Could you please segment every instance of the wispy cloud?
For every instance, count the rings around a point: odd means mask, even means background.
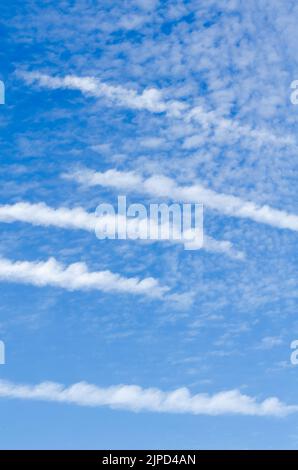
[[[68,75],[64,77],[55,77],[37,72],[24,72],[20,74],[27,83],[31,84],[35,83],[40,86],[52,89],[67,89],[78,90],[84,94],[99,97],[103,97],[108,99],[116,105],[125,106],[138,110],[145,109],[151,112],[156,113],[164,112],[166,109],[166,105],[163,100],[161,92],[155,88],[149,88],[140,93],[132,89],[128,89],[120,85],[115,86],[104,83],[98,79],[93,77],[79,77],[72,75]]]
[[[190,202],[198,202],[203,203],[205,207],[229,216],[248,219],[258,223],[266,224],[274,227],[298,231],[298,216],[266,205],[260,206],[254,203],[235,196],[217,192],[211,189],[205,188],[203,185],[197,184],[186,186],[178,185],[175,180],[161,175],[155,175],[148,178],[144,178],[138,174],[131,172],[121,172],[113,169],[105,172],[98,172],[87,169],[82,169],[77,171],[67,173],[62,177],[74,180],[81,184],[88,186],[102,186],[132,191],[145,193],[151,196],[155,196]]]
[[[101,228],[112,227],[115,222],[118,226],[127,227],[131,233],[137,228],[141,231],[142,225],[135,219],[126,217],[121,215],[117,215],[111,221],[111,216],[103,216],[100,218],[94,214],[86,211],[82,207],[71,208],[73,209],[63,207],[55,208],[50,207],[44,203],[31,204],[23,202],[12,204],[0,205],[0,222],[10,223],[19,221],[33,224],[39,226],[52,226],[67,229],[79,229],[94,232]],[[229,241],[221,240],[216,240],[206,235],[204,238],[202,249],[212,252],[225,254],[236,259],[244,259],[244,253],[237,251]],[[167,242],[185,244],[184,239],[174,239],[165,240]],[[153,225],[154,221],[149,219],[148,223]],[[186,245],[196,244],[193,242],[186,242]],[[147,223],[144,229],[146,230]]]
[[[260,343],[256,348],[257,349],[265,350],[269,350],[281,345],[282,343],[283,345],[283,340],[281,337],[273,336],[269,336],[262,338],[262,339]]]
[[[184,387],[170,392],[165,392],[155,388],[144,389],[135,385],[121,385],[103,388],[84,382],[76,383],[68,387],[52,382],[44,382],[37,385],[21,385],[6,381],[0,381],[0,397],[7,398],[48,401],[94,407],[106,406],[115,409],[120,409],[137,412],[146,411],[164,413],[185,413],[197,415],[223,415],[230,414],[256,416],[270,416],[281,417],[298,411],[298,406],[287,405],[275,397],[270,397],[260,402],[254,397],[242,394],[239,390],[228,390],[209,395],[204,393],[192,395],[188,389]]]
[[[83,262],[73,263],[67,266],[63,265],[53,258],[46,261],[13,261],[2,258],[0,261],[0,280],[10,282],[17,282],[25,284],[29,284],[40,287],[47,286],[54,286],[69,290],[96,290],[106,292],[113,292],[143,295],[155,298],[163,298],[165,293],[170,289],[160,286],[158,281],[152,277],[141,279],[135,277],[129,278],[113,273],[108,270],[91,272]]]
[[[150,112],[155,113],[166,113],[168,117],[181,119],[186,123],[196,124],[200,126],[200,134],[194,129],[192,135],[187,137],[184,143],[184,148],[195,148],[202,143],[202,135],[206,139],[211,138],[221,142],[227,139],[237,140],[243,137],[248,137],[252,143],[258,145],[265,142],[276,145],[291,145],[295,144],[295,139],[292,135],[286,136],[277,135],[266,129],[256,129],[248,125],[242,124],[236,120],[232,120],[225,117],[219,112],[215,110],[207,110],[200,106],[196,106],[192,107],[184,101],[165,98],[163,91],[156,88],[147,88],[142,93],[138,93],[134,90],[118,85],[111,85],[103,82],[95,77],[82,77],[74,75],[67,75],[63,77],[54,76],[38,72],[32,72],[25,71],[17,73],[28,84],[35,84],[41,87],[52,89],[68,89],[77,90],[84,94],[93,96],[106,98],[113,104],[119,105],[138,110],[145,109]]]

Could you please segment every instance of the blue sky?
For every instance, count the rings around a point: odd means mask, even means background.
[[[0,365],[0,448],[101,448],[296,449],[298,444],[298,368],[290,363],[290,343],[298,338],[297,305],[297,107],[290,102],[291,82],[297,78],[298,4],[294,1],[271,0],[179,1],[138,0],[130,1],[26,1],[3,2],[0,8],[2,38],[0,77],[6,88],[5,105],[0,105],[1,147],[0,339],[6,346],[6,365]],[[95,209],[102,202],[116,203],[117,196],[125,194],[130,202],[198,202],[204,205],[204,249],[187,251],[182,245],[162,242],[150,243],[128,240],[97,240],[92,226]]]

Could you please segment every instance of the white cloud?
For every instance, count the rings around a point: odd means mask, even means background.
[[[68,75],[64,77],[55,77],[37,72],[23,72],[19,74],[28,84],[36,83],[40,86],[52,89],[67,89],[78,90],[85,94],[100,97],[104,97],[110,100],[115,104],[122,106],[127,106],[138,110],[145,109],[151,112],[156,113],[164,112],[166,109],[166,105],[163,100],[161,92],[155,88],[147,88],[140,95],[134,89],[128,89],[119,85],[115,86],[104,83],[98,79],[93,77],[79,77],[72,75]]]
[[[109,270],[90,272],[84,262],[78,262],[65,266],[52,257],[46,261],[36,261],[32,262],[26,261],[13,261],[4,258],[0,258],[0,280],[10,282],[17,282],[34,285],[39,287],[48,286],[54,286],[63,288],[69,290],[97,290],[105,292],[113,292],[143,295],[151,297],[162,298],[169,288],[160,286],[157,280],[151,277],[142,280],[135,277],[131,278],[127,278],[109,271]]]
[[[155,8],[156,8],[157,4],[158,4],[158,0],[136,0],[135,3],[140,7],[145,10],[151,10]]]
[[[242,260],[245,258],[245,253],[241,251],[234,248],[232,243],[230,241],[224,240],[216,240],[213,238],[206,235],[204,237],[203,246],[205,250],[211,252],[224,254],[230,257],[235,259]]]
[[[0,381],[0,398],[11,398],[48,401],[95,407],[105,406],[116,409],[120,409],[138,412],[142,411],[172,413],[187,413],[197,415],[220,415],[233,414],[253,416],[272,416],[281,417],[298,411],[298,406],[288,406],[275,397],[270,397],[260,402],[254,397],[242,394],[239,390],[228,390],[209,395],[204,393],[192,395],[188,389],[184,387],[170,392],[164,392],[156,388],[144,389],[135,385],[121,385],[103,388],[84,382],[76,383],[68,387],[52,382],[44,382],[37,385],[21,385],[6,381]]]
[[[130,233],[140,230],[146,231],[147,224],[139,224],[137,219],[131,219],[121,216],[115,218],[110,216],[98,217],[94,214],[86,211],[80,207],[71,209],[62,207],[56,209],[48,206],[44,203],[31,204],[23,202],[12,204],[0,205],[0,222],[12,223],[17,221],[30,223],[39,226],[53,226],[68,229],[80,229],[92,232],[104,230],[109,227],[112,227],[114,222],[123,227],[126,226]],[[199,245],[197,248],[201,248],[211,252],[222,253],[236,259],[243,259],[244,255],[242,252],[235,250],[230,242],[226,241],[219,241],[205,235],[203,245],[201,247],[201,240],[198,241]],[[115,184],[119,184],[122,190],[132,184],[136,184],[138,180],[131,174],[128,175],[124,182],[116,176],[111,177],[109,171],[102,181],[105,185],[109,182]],[[186,244],[182,237],[180,240],[176,237],[178,239],[164,240],[173,243],[179,243]],[[196,241],[187,242],[188,247],[192,246],[194,250]],[[148,224],[154,222],[149,219]]]
[[[119,27],[128,30],[136,30],[140,28],[146,21],[148,19],[145,15],[135,14],[127,14],[122,17],[119,22]]]
[[[254,203],[232,195],[222,193],[218,193],[199,184],[187,186],[179,186],[173,179],[159,175],[155,175],[146,179],[135,173],[131,172],[120,172],[116,170],[110,170],[102,173],[86,169],[63,175],[63,177],[74,180],[82,184],[89,186],[95,186],[97,185],[145,193],[154,196],[163,197],[183,201],[202,203],[206,207],[219,212],[228,216],[248,219],[258,223],[266,224],[274,227],[298,231],[298,216],[266,205],[261,206]]]
[[[202,145],[202,140],[213,139],[221,143],[231,139],[238,140],[244,137],[248,137],[253,145],[259,145],[267,142],[271,144],[284,146],[295,144],[295,138],[290,135],[284,136],[276,134],[266,129],[256,129],[248,125],[242,124],[236,120],[232,120],[225,117],[218,110],[207,110],[200,106],[190,107],[186,102],[170,99],[165,99],[163,91],[156,88],[147,88],[140,95],[134,90],[118,85],[109,85],[94,77],[81,77],[74,75],[67,75],[63,77],[57,77],[37,72],[29,72],[23,71],[18,74],[29,84],[37,84],[42,87],[53,89],[68,89],[79,90],[84,94],[107,98],[111,103],[139,110],[144,109],[153,113],[166,113],[168,117],[177,118],[186,123],[198,124],[200,129],[199,136],[195,128],[193,135],[185,139],[183,147],[187,149],[192,149]],[[132,15],[122,18],[122,26],[128,29],[133,29],[144,22],[145,18],[139,15]]]
[[[149,149],[160,149],[165,143],[166,142],[164,138],[156,137],[146,137],[148,138],[143,138],[140,142],[141,145]]]
[[[96,216],[79,207],[71,209],[61,207],[56,209],[50,207],[43,203],[32,204],[24,202],[20,202],[14,204],[0,205],[0,221],[3,222],[9,223],[17,221],[30,223],[34,225],[47,226],[54,226],[69,229],[81,229],[89,231],[95,231]]]
[[[199,135],[196,133],[184,140],[184,148],[191,149],[198,147],[202,144],[202,129],[204,129],[204,136],[205,138],[213,136],[218,141],[223,142],[228,139],[239,139],[245,137],[249,137],[253,143],[259,145],[262,143],[267,142],[273,145],[295,145],[295,138],[290,135],[283,136],[274,134],[274,133],[266,129],[255,129],[248,125],[240,124],[237,120],[233,120],[223,117],[218,111],[206,111],[201,106],[197,106],[188,111],[183,119],[188,123],[191,122],[198,123],[202,128]]]
[[[282,338],[280,337],[268,336],[263,338],[262,338],[261,342],[257,347],[256,349],[269,350],[275,347],[280,346],[283,342]]]

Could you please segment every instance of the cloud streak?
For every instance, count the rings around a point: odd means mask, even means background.
[[[295,138],[292,136],[284,136],[276,135],[266,129],[255,129],[248,125],[224,117],[218,112],[214,110],[206,110],[201,106],[196,106],[192,107],[183,101],[165,99],[163,91],[155,88],[147,88],[142,93],[138,93],[134,90],[118,85],[114,86],[103,82],[97,78],[88,76],[86,77],[81,77],[74,75],[67,75],[63,77],[52,76],[38,72],[33,72],[23,71],[18,74],[26,83],[30,85],[34,84],[49,89],[64,89],[77,90],[86,95],[93,96],[100,98],[105,98],[113,104],[139,110],[146,110],[153,113],[166,113],[168,117],[181,119],[186,123],[192,123],[201,126],[200,135],[195,131],[191,137],[186,139],[184,143],[184,148],[192,149],[197,147],[197,142],[201,142],[203,128],[205,138],[215,138],[221,142],[227,139],[240,139],[243,137],[249,137],[252,143],[257,145],[268,142],[272,145],[295,145]]]
[[[56,209],[48,206],[44,203],[31,204],[26,202],[20,202],[13,204],[0,205],[0,222],[10,223],[15,222],[21,222],[30,223],[34,225],[47,227],[52,226],[61,228],[74,230],[78,229],[90,232],[100,231],[100,228],[111,227],[113,224],[108,215],[100,218],[94,214],[86,211],[82,207],[70,208],[61,207]],[[212,238],[206,235],[201,248],[211,252],[224,254],[236,259],[244,259],[244,253],[235,250],[230,242],[225,240],[219,241]],[[116,221],[117,225],[126,226],[131,233],[141,227],[136,220],[121,216],[116,216]],[[183,239],[172,239],[164,241],[174,243],[184,243]],[[149,219],[148,223],[154,223]],[[187,244],[195,243],[195,241]]]
[[[72,75],[68,75],[64,77],[55,77],[37,72],[24,72],[20,74],[27,84],[34,84],[51,89],[65,89],[78,90],[84,94],[94,96],[100,98],[106,98],[117,105],[124,106],[138,110],[147,110],[154,113],[160,113],[166,111],[167,107],[163,100],[161,92],[155,88],[149,88],[145,90],[140,94],[132,89],[128,89],[119,85],[115,86],[104,83],[98,79],[93,77],[79,77]]]
[[[170,392],[165,392],[155,388],[144,389],[135,385],[121,385],[103,388],[84,382],[76,383],[68,387],[54,382],[43,382],[37,385],[22,385],[0,380],[0,397],[17,399],[34,400],[73,404],[80,406],[99,407],[106,406],[110,408],[139,412],[177,413],[199,415],[226,415],[269,416],[282,417],[298,411],[298,407],[285,404],[275,397],[270,397],[260,402],[254,397],[242,394],[239,390],[228,390],[209,395],[204,393],[192,395],[186,387],[180,388]]]
[[[247,219],[281,229],[286,229],[298,231],[298,216],[266,205],[261,206],[254,203],[235,196],[217,192],[207,188],[199,184],[184,186],[178,185],[173,179],[160,175],[156,175],[146,178],[132,172],[122,172],[112,169],[105,172],[98,172],[87,169],[83,169],[62,175],[65,178],[73,180],[83,185],[90,186],[101,186],[143,193],[155,197],[161,197],[188,202],[199,202],[208,208],[228,216]]]
[[[70,291],[79,290],[95,290],[104,292],[125,293],[130,294],[143,295],[154,298],[163,298],[169,288],[160,286],[158,281],[152,277],[141,279],[135,277],[127,278],[108,270],[91,272],[83,262],[73,263],[67,266],[64,265],[53,258],[46,261],[13,261],[4,258],[0,258],[0,281],[15,282],[26,284],[30,284],[39,287],[50,286],[59,287]]]

